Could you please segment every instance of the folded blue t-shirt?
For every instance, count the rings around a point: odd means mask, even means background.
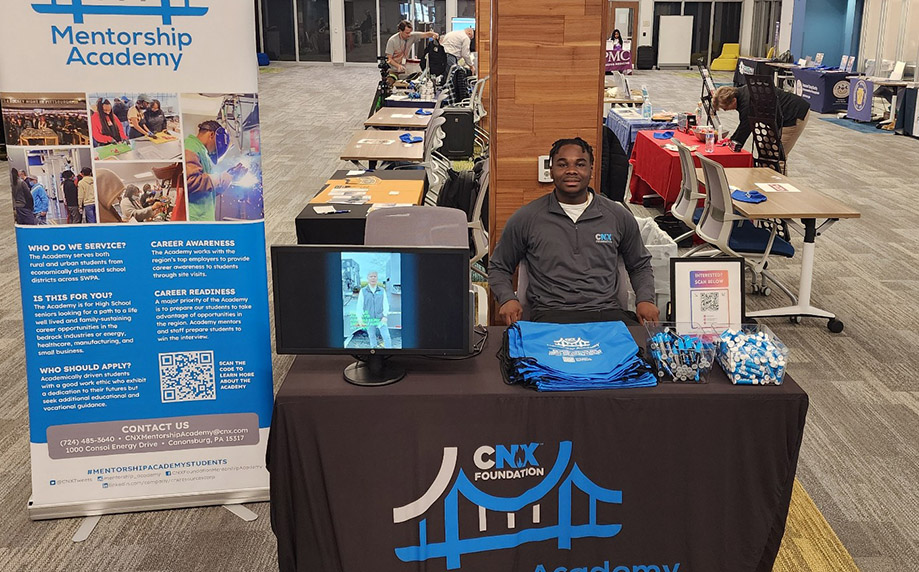
[[[661,139],[661,140],[674,138],[674,131],[668,130],[669,131],[657,132],[653,133],[653,137],[656,139]]]
[[[426,116],[428,115],[432,115],[432,111],[425,109],[421,108],[416,111],[415,114],[420,115]]]
[[[422,141],[422,137],[418,136],[414,136],[408,133],[400,135],[400,140],[407,144],[417,143]]]
[[[757,204],[767,200],[766,196],[758,191],[754,190],[748,191],[736,190],[731,193],[733,199],[741,202]]]

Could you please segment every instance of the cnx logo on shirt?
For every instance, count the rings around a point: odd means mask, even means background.
[[[612,233],[597,233],[595,235],[596,243],[613,243],[613,237]]]
[[[481,470],[513,468],[520,469],[530,466],[538,468],[539,464],[535,457],[535,451],[540,443],[530,443],[528,444],[513,445],[481,446],[475,452],[473,458],[475,465]]]

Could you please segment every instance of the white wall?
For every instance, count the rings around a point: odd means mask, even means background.
[[[777,55],[790,49],[791,43],[791,35],[794,6],[793,0],[783,0],[780,21],[780,32],[776,54]]]

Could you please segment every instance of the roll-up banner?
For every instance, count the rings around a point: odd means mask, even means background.
[[[22,298],[29,407],[32,474],[31,517],[36,519],[262,500],[269,498],[265,451],[272,401],[272,388],[253,4],[250,0],[3,0],[2,15],[10,24],[0,36],[0,108],[8,147]]]

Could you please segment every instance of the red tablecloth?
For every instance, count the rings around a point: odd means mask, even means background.
[[[670,143],[670,139],[654,139],[653,134],[661,131],[639,131],[632,152],[631,161],[633,169],[630,187],[632,203],[641,203],[643,196],[655,193],[663,198],[665,203],[665,210],[669,208],[679,195],[682,176],[680,161],[678,152],[664,149],[663,145]],[[701,153],[726,167],[753,167],[753,154],[745,150],[734,152],[727,146],[716,145],[714,152],[704,153],[704,143],[700,143],[696,137],[676,130],[673,136],[688,146],[698,146],[693,155],[695,166],[701,167],[696,154]]]

